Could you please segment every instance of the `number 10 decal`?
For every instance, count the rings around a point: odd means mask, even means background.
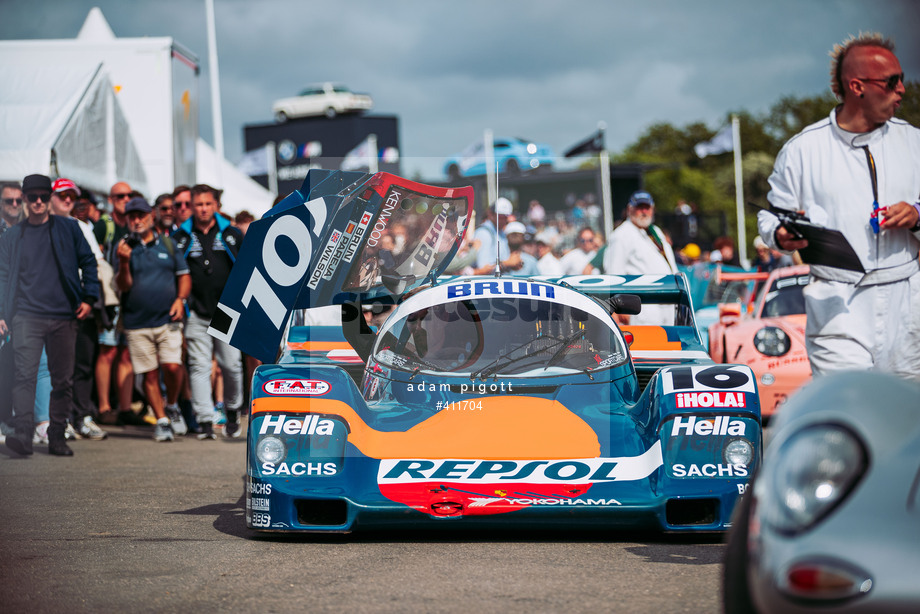
[[[721,364],[709,366],[692,366],[670,367],[662,370],[662,385],[664,394],[669,394],[684,390],[707,391],[720,391],[729,390],[756,393],[753,373],[748,367],[740,365],[725,365]]]
[[[327,219],[327,207],[323,198],[316,198],[304,204],[306,211],[295,207],[275,216],[269,216],[252,224],[226,286],[208,332],[213,336],[258,357],[273,355],[278,344],[290,310],[295,303],[301,287],[308,276],[314,245]],[[267,334],[266,326],[270,322],[275,334]],[[306,226],[310,223],[312,231]]]
[[[277,285],[283,287],[288,287],[302,281],[309,266],[312,250],[312,237],[302,221],[293,215],[281,216],[268,230],[262,248],[262,262],[269,279]],[[279,331],[284,324],[287,308],[280,299],[269,281],[255,268],[242,296],[242,303],[248,309],[253,298]],[[294,244],[297,250],[298,261],[292,266],[285,263],[277,253],[277,239],[283,236],[288,237]]]

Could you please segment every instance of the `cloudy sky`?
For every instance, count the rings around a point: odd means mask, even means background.
[[[374,96],[376,113],[399,115],[404,174],[438,175],[443,159],[481,137],[484,130],[546,142],[560,153],[606,122],[608,148],[618,152],[652,123],[665,121],[680,125],[700,120],[716,130],[732,110],[764,111],[784,95],[809,96],[828,91],[828,51],[834,43],[862,30],[877,30],[894,37],[908,79],[920,76],[920,3],[913,0],[521,0],[409,1],[214,0],[226,158],[237,162],[243,153],[243,125],[271,121],[271,101],[297,93],[305,84],[333,80]],[[117,37],[170,36],[199,56],[201,68],[201,136],[213,144],[205,8],[204,0],[0,0],[0,39],[75,38],[90,8],[99,6]]]

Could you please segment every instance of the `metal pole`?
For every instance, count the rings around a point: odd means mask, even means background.
[[[268,174],[268,187],[269,191],[278,196],[278,179],[276,157],[276,145],[274,141],[269,141],[265,146],[267,158]]]
[[[485,156],[487,179],[487,197],[486,208],[494,203],[497,197],[496,173],[493,143],[493,134],[491,129],[484,130],[484,138]]]
[[[738,236],[739,258],[742,265],[746,268],[749,264],[747,257],[747,251],[743,189],[742,156],[740,137],[740,122],[737,115],[732,115],[732,130],[734,165],[736,200],[737,230]]]
[[[377,138],[375,134],[370,134],[368,137],[368,150],[367,157],[369,173],[374,174],[378,173],[378,149]]]
[[[222,128],[222,113],[219,80],[219,71],[216,38],[216,32],[213,0],[205,0],[207,28],[209,63],[210,85],[212,104],[212,120],[214,136],[214,143],[219,162],[217,167],[218,183],[222,184],[222,179],[220,166],[225,158]]]
[[[605,240],[609,240],[614,228],[614,221],[612,205],[612,198],[610,174],[610,160],[609,153],[604,147],[599,154],[602,188],[602,196],[604,216],[604,224]]]

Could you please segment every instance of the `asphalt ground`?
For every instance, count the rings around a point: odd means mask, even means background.
[[[720,610],[721,537],[567,531],[520,531],[462,533],[401,530],[337,536],[264,536],[245,528],[243,490],[245,439],[200,441],[188,436],[171,443],[153,443],[151,427],[106,427],[110,434],[106,441],[73,441],[74,458],[50,457],[45,446],[36,446],[34,457],[22,458],[0,445],[0,613],[76,612],[476,612],[715,612]]]

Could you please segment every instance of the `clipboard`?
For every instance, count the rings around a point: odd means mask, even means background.
[[[844,235],[839,231],[814,224],[803,215],[774,207],[766,209],[750,203],[753,206],[768,212],[777,217],[783,227],[809,242],[808,246],[798,251],[804,263],[825,266],[854,271],[865,274],[865,270],[859,258]]]

